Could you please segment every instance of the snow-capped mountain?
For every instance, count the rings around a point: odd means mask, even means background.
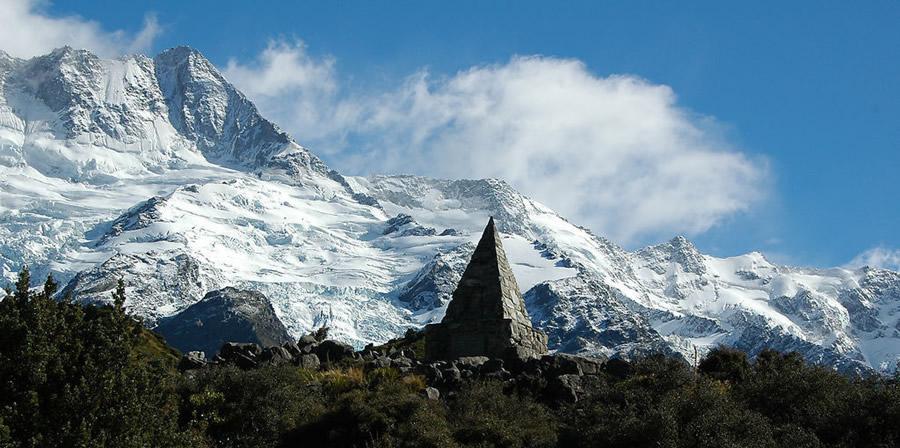
[[[82,301],[106,301],[119,276],[127,281],[130,297],[127,307],[150,325],[181,312],[213,290],[231,286],[263,292],[288,331],[296,336],[322,325],[330,325],[333,335],[358,345],[382,341],[440,318],[488,216],[494,216],[535,324],[547,332],[553,349],[628,355],[658,351],[682,354],[687,360],[717,344],[733,345],[754,353],[766,347],[799,351],[811,360],[849,371],[894,369],[900,353],[900,274],[882,269],[809,269],[773,265],[758,252],[726,259],[703,255],[685,238],[631,252],[564,219],[549,208],[522,195],[500,180],[438,180],[412,176],[343,177],[268,120],[197,51],[179,46],[151,59],[140,55],[107,61],[85,51],[64,48],[27,61],[0,54],[0,262],[7,281],[27,262],[38,279],[50,272],[67,282],[66,290]]]

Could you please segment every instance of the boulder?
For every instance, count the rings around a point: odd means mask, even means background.
[[[275,346],[273,347],[268,347],[264,349],[259,357],[259,361],[276,364],[290,363],[293,359],[293,358],[288,350],[279,346]]]
[[[368,361],[364,365],[364,370],[369,371],[380,368],[386,368],[392,366],[392,360],[386,357],[380,356]]]
[[[257,367],[259,363],[257,357],[262,354],[262,349],[258,344],[252,343],[246,343],[226,342],[220,350],[216,358],[221,362],[233,364],[243,369],[248,369]]]
[[[450,384],[455,384],[459,383],[462,379],[462,372],[454,365],[450,365],[445,369],[441,372],[444,379],[445,383]]]
[[[320,366],[320,361],[318,357],[314,354],[302,354],[298,359],[298,366],[305,369],[313,370],[317,370]]]
[[[580,356],[561,353],[557,353],[552,355],[546,355],[540,359],[543,367],[549,374],[554,375],[574,374],[579,375],[592,375],[599,374],[602,370],[604,361],[598,358]]]
[[[557,402],[576,402],[579,396],[582,392],[582,376],[575,374],[565,374],[554,377],[548,384],[548,391],[552,399]]]
[[[413,367],[414,363],[411,359],[404,357],[398,357],[391,360],[391,364],[398,368],[409,368]]]
[[[314,352],[319,358],[321,362],[336,362],[354,355],[354,351],[351,345],[339,341],[331,340],[326,340],[321,342],[314,348]]]
[[[311,334],[308,334],[304,335],[299,339],[297,343],[299,347],[303,347],[314,344],[318,343],[320,341],[317,341],[315,337]]]
[[[601,377],[594,375],[563,374],[551,379],[548,384],[548,391],[552,399],[558,402],[577,402],[580,397],[598,392],[603,385],[603,381]]]
[[[303,353],[297,343],[288,341],[283,344],[282,343],[282,347],[290,354],[292,358],[297,358]]]
[[[220,347],[219,356],[226,359],[236,354],[242,354],[246,356],[254,358],[262,353],[262,349],[257,343],[249,343],[227,342]]]
[[[460,370],[473,370],[478,368],[489,360],[489,358],[485,356],[469,356],[465,357],[461,357],[456,359],[454,363]]]
[[[424,391],[423,392],[425,397],[429,400],[431,400],[436,401],[440,399],[440,394],[439,390],[433,387],[426,387]]]
[[[207,363],[205,353],[200,351],[190,351],[183,355],[179,364],[179,369],[184,371],[185,370],[189,370],[202,368],[206,367]]]
[[[498,359],[490,359],[483,363],[480,367],[480,373],[485,375],[497,372],[504,370],[504,363],[502,359]]]

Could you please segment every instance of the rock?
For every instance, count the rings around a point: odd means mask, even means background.
[[[462,378],[462,373],[455,365],[451,365],[442,371],[442,375],[444,379],[447,384],[456,384],[460,382]]]
[[[318,342],[312,334],[308,334],[302,336],[297,343],[299,347],[303,347],[314,344],[317,344]]]
[[[380,368],[386,368],[391,366],[392,360],[386,357],[378,357],[374,359],[365,363],[364,366],[364,370],[369,371]]]
[[[593,375],[600,374],[603,368],[603,366],[606,360],[596,357],[578,356],[577,358],[583,374],[588,375]]]
[[[548,391],[554,401],[561,402],[577,402],[580,397],[596,393],[602,388],[603,382],[601,377],[594,375],[563,374],[551,379],[548,384]]]
[[[578,357],[573,355],[557,353],[552,355],[546,355],[541,358],[541,363],[545,371],[550,375],[554,376],[571,374],[576,375],[581,375],[584,373],[582,369],[582,364]],[[589,369],[593,367],[588,365]]]
[[[298,359],[298,366],[304,369],[314,370],[318,370],[320,366],[320,361],[318,357],[314,354],[302,354]]]
[[[581,385],[582,376],[575,374],[564,374],[556,377],[551,380],[548,385],[548,389],[554,401],[561,402],[576,402],[579,396],[582,392],[582,383]]]
[[[292,358],[298,358],[302,353],[302,352],[297,344],[291,341],[283,343],[282,347],[290,354]]]
[[[440,399],[440,394],[439,390],[433,387],[426,387],[423,393],[428,400],[431,400],[436,401]]]
[[[403,357],[397,357],[399,358],[392,359],[391,362],[392,365],[399,368],[409,368],[413,367],[414,363],[411,359]]]
[[[244,343],[226,342],[220,350],[216,358],[222,362],[236,365],[243,369],[249,369],[257,367],[259,363],[258,357],[262,352],[262,348],[258,345],[254,343]]]
[[[235,354],[243,354],[250,357],[254,357],[254,358],[262,353],[262,349],[257,343],[249,343],[227,342],[221,346],[221,348],[218,355],[226,359]]]
[[[354,353],[355,353],[351,345],[339,341],[331,340],[326,340],[321,342],[315,347],[314,352],[319,358],[321,362],[336,362],[349,357],[353,357]]]
[[[455,360],[454,364],[462,370],[472,370],[476,369],[480,367],[485,363],[489,361],[489,358],[485,356],[469,356],[465,357],[461,357]]]
[[[273,347],[268,347],[264,349],[259,357],[259,361],[275,364],[282,364],[292,362],[293,358],[288,350],[279,346],[275,346]]]
[[[435,364],[430,364],[422,366],[421,371],[424,375],[429,383],[441,383],[443,380],[443,375],[441,369]]]
[[[189,370],[202,368],[206,367],[207,363],[204,352],[198,351],[191,351],[184,354],[179,364],[179,369],[184,371],[185,370]]]
[[[227,359],[227,361],[237,366],[242,369],[248,370],[249,369],[256,369],[259,365],[259,361],[255,358],[242,353],[238,353]]]
[[[428,325],[425,330],[426,360],[451,359],[468,356],[485,356],[504,359],[526,359],[547,353],[547,335],[533,328],[522,296],[504,251],[500,236],[491,217],[454,293],[441,323]]]

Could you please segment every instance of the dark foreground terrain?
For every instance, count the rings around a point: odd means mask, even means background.
[[[0,303],[0,447],[108,446],[343,447],[582,447],[809,447],[830,446],[891,447],[900,445],[900,377],[851,378],[805,362],[795,354],[764,352],[750,362],[741,351],[715,349],[695,369],[681,360],[658,355],[630,361],[554,356],[516,364],[476,358],[437,363],[421,363],[422,337],[412,332],[383,346],[357,352],[318,333],[274,348],[231,344],[212,363],[181,355],[123,312],[124,287],[116,293],[116,307],[88,307],[51,299],[57,286],[49,280],[41,293],[29,293],[26,271],[11,295]]]

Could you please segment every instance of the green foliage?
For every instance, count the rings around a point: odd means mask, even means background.
[[[751,367],[746,354],[740,350],[724,347],[717,347],[709,352],[707,356],[699,363],[698,370],[706,375],[716,379],[735,382],[745,380],[749,375]]]
[[[112,296],[114,307],[118,310],[123,310],[126,299],[126,292],[124,280],[123,278],[119,278],[117,282],[117,287]]]
[[[10,431],[8,427],[4,423],[2,417],[0,417],[0,446],[8,446],[12,445],[12,441],[10,437]]]
[[[176,374],[163,363],[148,359],[138,361],[134,355],[142,329],[120,309],[88,307],[53,300],[58,285],[51,278],[40,293],[29,292],[30,273],[24,268],[16,284],[16,291],[11,299],[0,302],[0,415],[12,446],[30,447],[45,446],[166,446],[189,445],[190,438],[177,430],[178,403],[174,392]]]
[[[464,446],[509,448],[530,447],[551,447],[557,444],[557,427],[556,420],[547,407],[536,402],[529,397],[510,393],[505,393],[501,384],[497,382],[490,381],[476,383],[462,391],[459,397],[451,405],[455,436]]]
[[[360,387],[328,396],[329,403],[333,403],[320,419],[301,426],[287,435],[283,446],[330,447],[354,447],[358,446],[397,447],[452,447],[456,445],[452,437],[443,406],[439,403],[427,400],[402,376],[382,374],[377,375],[377,381],[365,387]]]
[[[229,447],[258,447],[277,446],[282,435],[298,426],[317,419],[325,410],[326,402],[319,386],[308,382],[309,376],[296,367],[268,365],[255,370],[241,370],[231,366],[192,372],[181,385],[180,390],[183,425],[206,434],[214,446]]]

